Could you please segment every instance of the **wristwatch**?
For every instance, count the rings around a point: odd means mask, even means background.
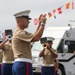
[[[41,24],[42,26],[46,26],[45,25],[42,21]]]

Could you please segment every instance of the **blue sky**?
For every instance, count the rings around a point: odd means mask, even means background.
[[[0,0],[0,31],[2,31],[2,32],[6,29],[14,29],[16,25],[16,23],[15,19],[13,15],[18,12],[21,11],[29,9],[31,10],[30,17],[32,17],[32,19],[28,29],[27,30],[33,33],[34,33],[37,27],[38,26],[35,26],[33,21],[35,17],[36,18],[41,14],[46,14],[44,13],[48,14],[47,13],[52,11],[52,10],[56,9],[61,6],[63,6],[62,9],[62,14],[61,15],[57,14],[56,15],[56,19],[53,18],[55,17],[47,18],[46,28],[50,26],[67,26],[69,22],[70,23],[75,24],[72,22],[70,22],[70,20],[74,20],[75,18],[75,8],[73,11],[71,8],[67,10],[65,8],[65,4],[72,1],[73,0]]]

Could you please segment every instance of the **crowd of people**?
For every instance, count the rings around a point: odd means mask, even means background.
[[[41,14],[43,15],[40,15],[38,21],[39,21],[38,26],[34,34],[30,34],[32,33],[26,31],[25,29],[29,27],[29,25],[31,18],[29,16],[30,10],[24,10],[26,11],[19,12],[15,14],[14,14],[16,21],[17,24],[14,31],[13,30],[13,35],[11,39],[10,38],[6,38],[1,44],[0,42],[0,49],[2,49],[2,53],[3,57],[2,56],[2,61],[1,60],[0,62],[2,62],[1,66],[0,65],[1,69],[1,75],[33,75],[32,62],[31,46],[31,42],[35,42],[40,40],[42,36],[46,23],[47,19],[45,15]],[[53,49],[52,46],[54,38],[48,37],[45,38],[48,39],[47,41],[43,43],[43,49],[41,53],[38,55],[41,57],[43,57],[42,74],[41,72],[42,75],[46,75],[46,72],[49,75],[55,75],[54,64],[55,59],[58,57],[57,50]]]

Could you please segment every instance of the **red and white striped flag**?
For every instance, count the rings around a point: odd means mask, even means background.
[[[72,1],[72,9],[74,9],[74,1]]]
[[[36,17],[34,20],[34,24],[37,25],[38,23],[38,19]]]
[[[59,14],[62,14],[62,10],[60,6],[58,9],[57,9]]]

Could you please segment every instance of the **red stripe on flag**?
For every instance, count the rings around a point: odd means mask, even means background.
[[[57,9],[53,10],[53,13],[57,12],[56,11],[56,10]]]
[[[59,14],[63,13],[62,12],[61,7],[57,9]]]
[[[38,23],[38,19],[36,17],[34,20],[34,24],[37,25]]]
[[[72,1],[72,9],[74,9],[74,1]]]

